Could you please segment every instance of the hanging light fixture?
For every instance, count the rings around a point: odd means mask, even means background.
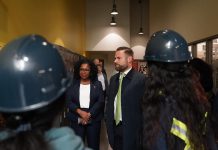
[[[113,14],[112,19],[110,23],[111,26],[116,26],[115,16]]]
[[[112,10],[111,15],[117,15],[118,13],[117,8],[116,10],[116,5],[115,0],[113,0],[113,6]]]
[[[141,35],[143,35],[144,34],[143,29],[141,26],[138,34]]]
[[[143,35],[144,34],[142,26],[143,13],[142,0],[137,1],[139,2],[140,8],[140,26],[138,34],[141,35]]]

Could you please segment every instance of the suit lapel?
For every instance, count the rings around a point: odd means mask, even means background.
[[[76,102],[80,105],[79,98],[80,92],[79,88],[80,90],[80,81],[78,80],[79,81],[75,81],[73,91],[71,92],[75,93],[72,95],[74,95],[73,99],[77,101]]]
[[[114,100],[116,95],[117,94],[119,85],[119,73],[117,73],[114,78],[114,79],[111,84],[110,87],[111,88],[113,93],[112,92],[113,98]]]
[[[134,74],[134,70],[132,68],[124,78],[122,84],[122,93],[124,93],[129,86],[128,86],[132,79]]]
[[[132,79],[134,74],[134,70],[132,68],[124,78],[122,84],[122,92],[123,94],[126,90],[127,88],[128,90],[128,86]],[[110,85],[110,88],[112,88],[113,99],[115,99],[115,97],[118,91],[119,83],[119,75],[121,74],[117,73],[114,78],[113,83],[112,81],[112,85]]]
[[[90,84],[90,106],[92,103],[92,101],[94,97],[95,91],[95,87],[96,89],[95,83],[94,85],[91,81]]]

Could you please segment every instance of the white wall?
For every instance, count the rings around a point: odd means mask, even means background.
[[[86,46],[87,56],[91,58],[93,58],[97,57],[103,59],[104,59],[105,64],[105,68],[107,72],[108,76],[108,80],[110,78],[113,73],[114,67],[113,61],[114,59],[114,51],[118,48],[116,47],[125,46],[130,47],[130,28],[129,5],[129,0],[116,0],[117,9],[119,13],[116,17],[117,26],[114,27],[110,26],[111,19],[111,15],[110,13],[112,9],[113,0],[86,0]]]
[[[133,50],[135,59],[143,59],[145,48],[147,41],[149,33],[148,22],[148,0],[142,0],[143,10],[143,24],[142,24],[144,31],[144,35],[138,35],[140,24],[140,6],[137,0],[116,0],[117,9],[119,13],[116,17],[117,26],[113,27],[110,26],[111,17],[110,13],[112,9],[113,0],[87,0],[86,3],[87,10],[86,15],[86,34],[87,32],[86,39],[86,51],[115,51],[117,47],[124,46],[131,47]]]
[[[165,28],[169,28],[177,31],[183,35],[187,40],[189,42],[195,41],[210,36],[217,34],[218,34],[218,28],[217,11],[218,1],[216,0],[150,0],[150,34],[158,30]]]
[[[116,1],[117,9],[119,13],[116,17],[117,26],[113,27],[112,28],[109,24],[111,20],[111,16],[110,11],[111,13],[113,1],[111,0],[87,0],[86,3],[87,8],[86,11],[86,43],[86,50],[89,51],[114,51],[117,47],[122,46],[130,46],[130,32],[129,5],[129,1],[127,0],[118,0]]]

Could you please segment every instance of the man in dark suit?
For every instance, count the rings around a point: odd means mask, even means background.
[[[108,91],[108,83],[107,74],[104,68],[104,61],[102,59],[96,58],[94,59],[93,60],[94,64],[97,66],[98,72],[98,80],[102,83],[102,87],[104,92],[104,97],[105,99]]]
[[[133,58],[133,50],[127,47],[118,47],[115,53],[115,61],[114,59],[115,69],[120,72],[111,77],[109,86],[108,97],[106,107],[106,112],[105,116],[108,135],[109,142],[113,150],[137,150],[141,148],[139,143],[142,124],[142,117],[141,104],[143,96],[145,84],[145,75],[142,74],[136,71],[132,68]]]

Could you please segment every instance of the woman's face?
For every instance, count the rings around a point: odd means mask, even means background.
[[[81,64],[80,69],[80,75],[81,79],[89,79],[90,72],[90,68],[89,64]]]

